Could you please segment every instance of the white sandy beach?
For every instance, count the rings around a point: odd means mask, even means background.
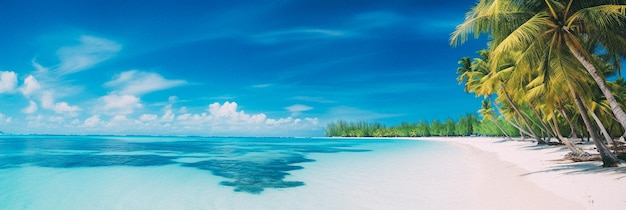
[[[569,151],[563,146],[538,146],[534,143],[529,141],[506,141],[502,138],[476,137],[463,137],[435,138],[430,137],[426,138],[411,138],[418,139],[444,141],[463,148],[468,152],[466,159],[473,171],[471,176],[466,177],[472,183],[473,189],[469,189],[473,194],[471,209],[626,209],[626,164],[616,168],[601,168],[601,162],[586,162],[576,163],[560,160]]]

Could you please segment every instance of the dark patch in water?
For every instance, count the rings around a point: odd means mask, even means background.
[[[303,169],[302,166],[291,165],[306,162],[313,162],[314,160],[305,158],[301,155],[297,154],[293,154],[289,156],[279,159],[274,159],[262,162],[254,161],[228,160],[214,160],[202,161],[194,163],[183,164],[183,166],[191,167],[211,171],[214,175],[232,179],[235,181],[222,181],[220,185],[235,187],[235,192],[246,192],[254,194],[260,194],[266,188],[284,188],[295,187],[304,185],[304,182],[292,181],[284,181],[283,179],[288,175],[287,171]]]
[[[267,188],[289,188],[306,185],[300,181],[284,181],[290,171],[303,169],[298,163],[312,162],[316,160],[305,158],[306,154],[315,153],[365,152],[370,150],[351,149],[356,143],[329,141],[315,141],[296,139],[252,138],[178,138],[182,141],[162,142],[133,142],[123,141],[118,138],[96,137],[64,137],[20,137],[0,138],[0,169],[15,168],[29,165],[42,167],[63,168],[96,167],[118,166],[137,167],[162,166],[174,164],[209,171],[214,175],[233,180],[219,182],[220,185],[233,187],[234,191],[255,194],[260,194]],[[190,163],[182,163],[174,161],[180,158],[201,158],[206,160]],[[122,154],[132,152],[149,152],[154,154],[141,155],[131,154]],[[258,153],[263,154],[250,159],[246,155]]]

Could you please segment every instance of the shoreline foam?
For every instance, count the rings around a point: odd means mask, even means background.
[[[564,146],[539,146],[529,141],[507,141],[503,138],[489,137],[426,137],[422,138],[402,138],[406,139],[444,141],[465,148],[471,161],[476,161],[468,163],[474,168],[474,181],[479,185],[477,191],[478,197],[474,198],[476,208],[503,209],[620,209],[626,206],[626,164],[616,168],[602,168],[600,161],[576,163],[562,160],[563,156],[569,152]],[[514,185],[526,185],[520,187]]]

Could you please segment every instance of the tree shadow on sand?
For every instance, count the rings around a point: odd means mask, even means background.
[[[626,178],[626,167],[605,167],[607,168],[601,166],[601,162],[579,162],[577,163],[564,163],[564,164],[551,167],[549,169],[531,172],[519,175],[522,176],[527,176],[535,174],[557,172],[565,175],[588,174],[616,174],[623,175],[614,179],[619,180]]]

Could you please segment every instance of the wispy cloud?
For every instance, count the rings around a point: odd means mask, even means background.
[[[337,30],[318,28],[289,28],[291,29],[286,29],[267,32],[256,35],[251,38],[256,42],[267,44],[273,44],[283,42],[295,41],[310,40],[325,39],[346,37],[352,35],[347,31]]]
[[[265,84],[258,84],[251,86],[254,88],[266,88],[274,86],[274,84],[267,83]]]
[[[314,27],[306,26],[287,28],[264,32],[250,37],[255,42],[266,44],[272,44],[295,41],[316,40],[346,38],[362,36],[364,34],[371,34],[371,30],[401,25],[410,19],[394,12],[386,11],[375,11],[371,12],[361,13],[350,18],[342,20],[338,20],[335,25],[331,28]]]
[[[199,98],[203,100],[218,101],[231,101],[237,98],[236,96],[228,95],[225,95],[221,96],[207,97]]]
[[[335,103],[335,101],[330,100],[323,98],[325,97],[320,97],[302,96],[295,96],[297,97],[293,97],[293,99],[298,100],[309,102],[322,103]]]
[[[135,70],[119,73],[112,81],[105,83],[105,86],[115,88],[117,88],[119,93],[125,95],[140,95],[157,91],[171,88],[187,84],[186,80],[169,80],[164,78],[160,75],[155,73]]]
[[[291,116],[297,116],[301,114],[302,112],[311,110],[314,108],[312,107],[300,104],[294,104],[296,105],[292,105],[284,108],[287,110],[290,112],[291,112]]]
[[[92,67],[115,56],[122,48],[120,44],[106,39],[90,36],[81,36],[79,39],[79,44],[75,46],[63,47],[56,52],[61,62],[57,69],[58,73],[62,74],[69,74],[82,71]]]

